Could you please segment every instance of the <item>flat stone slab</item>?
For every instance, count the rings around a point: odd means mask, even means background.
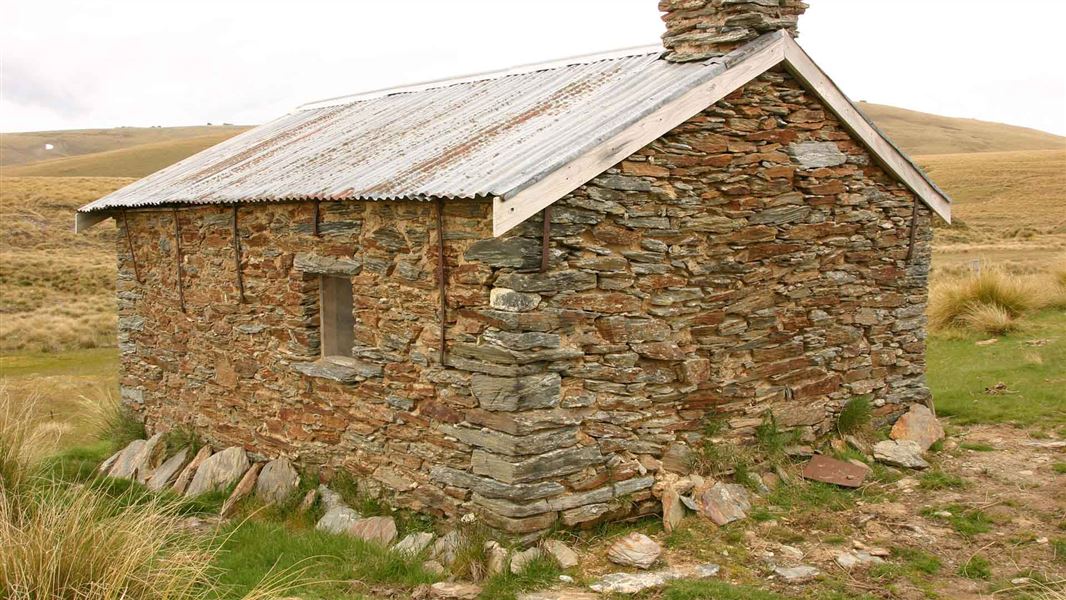
[[[822,455],[815,455],[805,466],[800,476],[806,479],[828,483],[851,488],[859,488],[871,470],[867,467],[858,465],[848,462],[838,460]]]
[[[534,547],[523,551],[515,553],[511,558],[510,567],[511,572],[516,575],[521,574],[531,562],[543,556],[543,552],[540,548]]]
[[[222,490],[233,484],[238,482],[251,465],[243,448],[235,446],[213,455],[205,460],[197,469],[189,486],[185,493],[186,496],[191,497],[214,491]]]
[[[110,477],[126,479],[135,479],[143,484],[162,461],[165,448],[162,442],[164,433],[158,433],[146,440],[134,440],[118,455],[108,473]]]
[[[472,583],[450,582],[439,582],[430,585],[430,597],[435,598],[455,600],[474,600],[480,595],[482,588]]]
[[[865,568],[885,562],[880,557],[874,556],[867,551],[854,551],[842,552],[835,557],[835,561],[843,568],[847,570],[851,570]]]
[[[710,519],[716,524],[720,526],[746,518],[748,512],[751,508],[749,492],[742,485],[717,482],[709,487],[697,490],[694,494],[694,499],[700,514]]]
[[[607,559],[616,564],[646,569],[650,567],[661,555],[662,549],[656,542],[645,535],[637,532],[632,532],[616,542],[608,549]]]
[[[874,458],[886,464],[907,468],[920,469],[929,468],[929,463],[922,458],[923,450],[917,442],[911,441],[885,440],[874,444],[873,449]]]
[[[278,504],[285,502],[297,490],[300,479],[298,473],[290,461],[284,457],[267,462],[260,472],[255,491],[257,497],[267,503]]]
[[[373,516],[360,519],[351,524],[346,533],[354,537],[370,542],[376,543],[387,547],[397,538],[397,529],[393,518],[385,516]]]
[[[802,565],[794,567],[778,567],[774,569],[774,574],[783,580],[784,582],[792,584],[805,583],[813,580],[822,573],[814,566]]]
[[[709,563],[692,567],[680,567],[645,573],[612,573],[604,576],[599,580],[589,585],[590,590],[607,594],[634,594],[663,586],[673,580],[684,579],[702,579],[716,576],[720,570],[720,566]]]
[[[419,555],[427,549],[435,537],[433,533],[429,532],[417,532],[409,534],[399,541],[394,547],[394,551],[408,557],[413,557]]]
[[[347,533],[351,526],[361,519],[361,515],[354,510],[346,506],[338,506],[328,509],[316,524],[315,529],[317,530],[335,534],[342,534]]]
[[[152,473],[145,485],[152,491],[160,491],[169,485],[177,476],[179,472],[184,466],[186,462],[190,448],[186,447],[181,449],[173,456],[166,460],[157,468]]]
[[[543,550],[554,558],[556,562],[561,568],[566,569],[576,567],[579,563],[579,557],[577,553],[565,543],[557,540],[547,540],[542,543]]]

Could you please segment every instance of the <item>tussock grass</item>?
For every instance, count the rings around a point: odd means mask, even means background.
[[[935,331],[958,329],[993,335],[1003,335],[1018,328],[1020,319],[1036,311],[1066,307],[1066,287],[1060,285],[1058,276],[1054,274],[1038,274],[1023,276],[1010,274],[1001,269],[989,268],[978,273],[960,277],[948,278],[932,286],[928,311],[930,328]]]
[[[221,543],[211,538],[193,536],[183,527],[183,517],[193,509],[187,501],[170,494],[152,494],[133,481],[99,478],[95,468],[103,454],[98,449],[71,451],[64,456],[49,458],[57,440],[49,421],[41,419],[35,394],[19,397],[0,387],[0,549],[0,586],[7,600],[33,600],[40,598],[83,600],[136,598],[147,600],[205,600],[219,597],[218,571],[213,565]],[[271,571],[242,597],[248,600],[275,597],[290,588],[299,571]]]

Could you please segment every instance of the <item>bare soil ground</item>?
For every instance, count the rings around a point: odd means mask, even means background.
[[[655,519],[602,530],[587,536],[581,574],[590,581],[606,573],[626,570],[605,561],[606,550],[625,528],[643,531],[664,546],[663,562],[672,566],[710,562],[722,565],[722,578],[747,590],[764,590],[770,598],[848,598],[925,599],[1060,598],[1066,578],[1066,476],[1066,441],[1059,438],[1032,438],[1025,430],[1005,425],[976,425],[954,430],[940,451],[931,455],[932,468],[925,471],[875,470],[875,479],[856,492],[821,486],[804,491],[775,491],[759,502],[750,519],[720,528],[690,513],[679,530],[667,535]],[[783,583],[773,576],[773,567],[802,565],[816,566],[823,575],[808,584]],[[849,571],[837,564],[838,554],[858,548],[886,555],[881,564]],[[712,598],[716,595],[683,595],[669,588],[644,594],[645,598]]]

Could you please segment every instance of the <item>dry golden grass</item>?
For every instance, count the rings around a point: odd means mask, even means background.
[[[975,263],[993,264],[1018,273],[1045,271],[1066,258],[1066,150],[1049,151],[943,155],[918,157],[919,162],[954,201],[952,209],[956,224],[936,230],[934,249],[934,265],[939,269],[958,272],[970,271]]]
[[[896,143],[912,155],[962,153],[1000,152],[1054,149],[1066,149],[1066,138],[1038,130],[1003,124],[969,119],[948,117],[881,105],[862,102],[858,105]]]
[[[967,275],[943,275],[931,287],[928,314],[930,328],[935,331],[958,329],[970,330],[993,335],[1003,335],[1017,328],[1020,320],[1028,314],[1041,310],[1066,308],[1066,287],[1056,273],[1043,273],[1020,275],[1012,274],[1000,269],[985,269],[980,272]]]
[[[115,271],[113,223],[107,222],[85,234],[74,235],[72,223],[75,208],[133,181],[119,178],[0,178],[0,222],[4,223],[0,237],[0,350],[56,350],[114,345],[115,303],[113,291]]]
[[[72,156],[82,155],[163,142],[172,142],[184,139],[205,136],[233,135],[247,129],[246,126],[218,126],[154,127],[123,127],[113,128],[11,133],[0,134],[0,166],[5,175],[8,167]],[[54,147],[50,150],[46,149],[46,143]]]
[[[0,587],[6,600],[29,600],[41,598],[80,600],[120,600],[131,598],[150,600],[202,600],[219,597],[218,574],[212,564],[224,541],[194,536],[185,530],[179,497],[148,495],[132,487],[118,497],[96,482],[78,483],[42,478],[38,471],[42,460],[54,450],[56,435],[41,420],[35,394],[17,397],[5,387],[0,388],[0,549]],[[282,597],[300,575],[299,569],[272,574],[245,596],[244,600]],[[97,407],[103,419],[119,406],[113,402]]]

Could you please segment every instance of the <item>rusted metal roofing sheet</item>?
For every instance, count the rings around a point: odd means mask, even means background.
[[[81,208],[81,212],[160,205],[251,202],[286,200],[470,198],[503,195],[540,178],[561,156],[572,156],[725,69],[719,64],[675,64],[659,59],[659,52],[646,49],[636,53],[540,68],[389,91],[310,106],[253,129],[162,170]]]

